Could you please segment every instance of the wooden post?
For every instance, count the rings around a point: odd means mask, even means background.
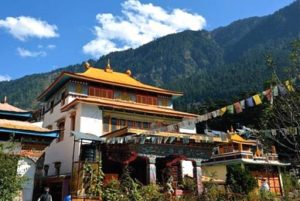
[[[194,180],[195,178],[196,186],[197,194],[200,195],[203,193],[202,175],[201,162],[201,160],[194,160],[194,164],[193,162],[194,168]]]

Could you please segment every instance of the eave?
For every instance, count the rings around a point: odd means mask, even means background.
[[[140,112],[144,113],[160,115],[167,116],[183,118],[194,118],[198,116],[195,114],[188,113],[176,111],[171,109],[163,108],[149,105],[134,103],[130,103],[123,101],[117,101],[113,99],[93,98],[77,98],[62,108],[61,107],[61,111],[64,112],[70,109],[79,103],[83,103],[88,104],[100,106],[106,108],[117,109],[129,111]]]
[[[58,137],[58,133],[59,131],[40,132],[27,130],[16,129],[6,128],[1,128],[0,126],[0,135],[4,133],[11,133],[13,135],[22,135],[35,136],[49,138],[53,138],[53,139]]]

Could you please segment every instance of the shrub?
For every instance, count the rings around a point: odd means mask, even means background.
[[[18,162],[20,158],[20,157],[14,154],[15,146],[13,143],[3,143],[5,144],[0,144],[0,193],[0,201],[9,201],[13,200],[13,198],[17,196],[18,192],[22,189],[22,186],[26,181],[25,177],[20,177],[22,176],[17,175]]]
[[[231,165],[227,166],[226,185],[228,186],[233,193],[243,194],[246,195],[250,193],[252,191],[258,186],[257,183],[256,179],[254,178],[246,168],[243,168],[239,165]]]

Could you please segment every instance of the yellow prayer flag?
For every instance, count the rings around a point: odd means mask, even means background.
[[[257,105],[262,104],[262,102],[258,94],[257,94],[253,96],[252,97],[254,101],[256,106]]]
[[[227,109],[227,107],[224,107],[220,109],[220,116],[223,116],[225,113]]]
[[[294,89],[292,85],[291,81],[287,80],[286,82],[285,80],[285,84],[289,92],[290,91],[294,91]]]

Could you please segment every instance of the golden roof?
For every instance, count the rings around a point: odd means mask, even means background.
[[[0,109],[1,111],[16,112],[28,112],[26,111],[11,105],[7,103],[0,103]]]
[[[80,98],[80,97],[73,100],[73,101],[62,108],[62,112],[67,111],[78,103],[84,103],[96,105],[101,106],[108,107],[116,109],[120,109],[130,111],[142,112],[146,113],[155,114],[159,114],[168,116],[184,118],[184,117],[189,118],[197,117],[197,115],[195,114],[177,111],[168,108],[164,108],[152,105],[143,104],[134,102],[130,102],[117,99],[99,98],[90,98],[92,97],[84,98]]]
[[[239,135],[235,133],[232,133],[228,136],[230,136],[229,139],[230,137],[230,141],[235,142],[246,144],[256,144],[256,141],[254,140],[249,140],[245,139]]]
[[[38,126],[32,123],[24,121],[8,120],[4,119],[0,119],[0,128],[12,129],[21,130],[31,131],[38,132],[50,132],[51,130],[44,128]]]
[[[113,71],[110,66],[105,68],[106,69],[100,69],[92,67],[89,66],[85,72],[81,73],[75,73],[78,75],[82,76],[96,80],[106,83],[123,86],[142,90],[149,90],[154,92],[163,93],[167,93],[177,95],[183,95],[180,93],[171,91],[156,87],[141,83],[141,82],[135,79],[131,76],[131,72],[132,71],[128,70],[124,73],[116,72]]]

